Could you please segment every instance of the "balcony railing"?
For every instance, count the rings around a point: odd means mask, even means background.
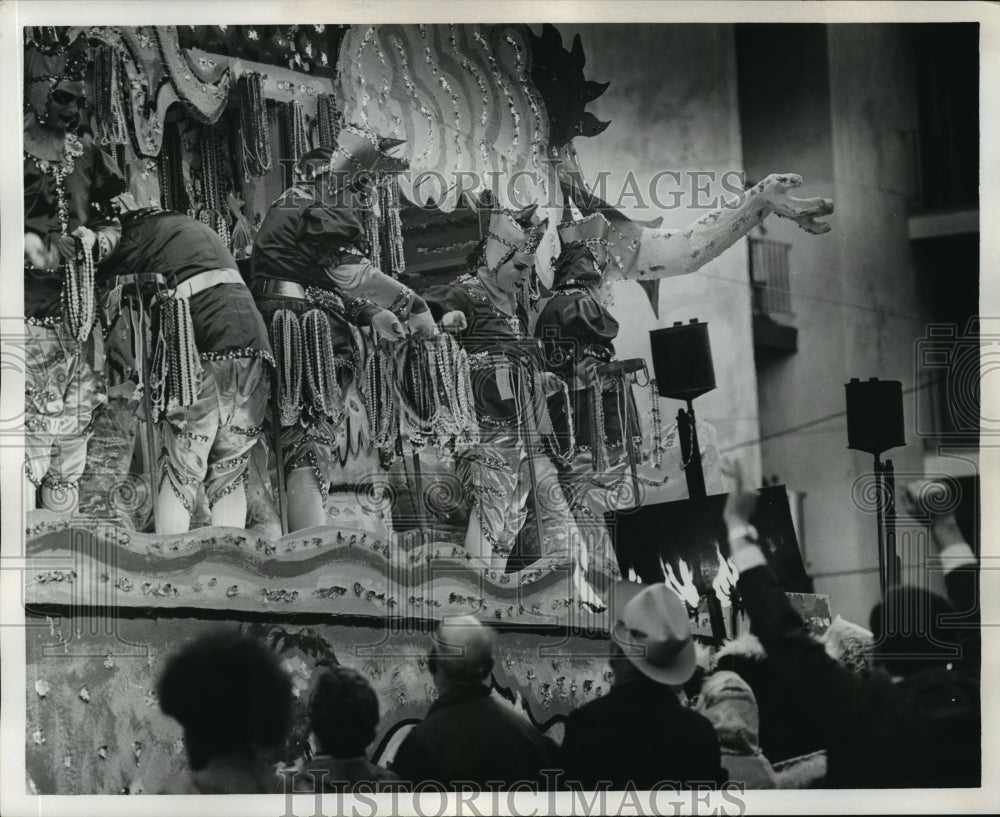
[[[754,315],[769,318],[784,318],[786,323],[793,315],[791,304],[790,275],[789,255],[792,244],[752,236],[749,241],[749,261],[751,282],[753,290],[753,305]]]

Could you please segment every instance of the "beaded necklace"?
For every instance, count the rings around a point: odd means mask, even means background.
[[[308,404],[314,415],[327,418],[335,425],[341,422],[345,415],[341,391],[337,379],[337,365],[338,359],[335,353],[328,316],[320,309],[312,309],[301,317],[304,357],[303,365],[305,388]]]
[[[73,258],[66,261],[60,299],[63,323],[72,338],[82,342],[88,338],[96,316],[95,267],[92,252],[80,240],[76,240],[76,251]],[[68,236],[70,216],[65,181],[75,170],[75,162],[83,153],[83,145],[75,135],[67,134],[65,138],[62,158],[58,161],[51,161],[37,157],[27,151],[23,152],[25,159],[32,161],[41,173],[51,179],[56,196],[56,208],[61,235]]]
[[[229,223],[225,210],[225,205],[222,190],[223,186],[220,156],[222,149],[222,142],[216,135],[214,128],[209,127],[204,130],[200,142],[200,148],[202,163],[202,176],[203,196],[205,207],[201,214],[201,219],[216,231],[225,244],[229,247],[231,238]]]
[[[241,146],[244,181],[249,182],[271,170],[272,161],[266,102],[263,93],[263,79],[261,73],[251,72],[239,77],[238,84],[240,107],[241,135]]]
[[[302,357],[303,344],[301,327],[297,316],[292,310],[280,309],[274,313],[271,323],[271,337],[276,363],[278,402],[278,412],[282,426],[292,426],[298,421],[302,410]]]
[[[193,324],[188,299],[165,295],[159,299],[158,320],[159,328],[151,371],[151,398],[154,420],[164,411],[177,407],[186,407],[193,404],[201,387],[203,371],[194,338]]]
[[[125,114],[126,105],[123,90],[125,75],[124,53],[114,45],[106,45],[98,48],[95,53],[93,72],[93,84],[97,98],[94,112],[98,127],[98,140],[107,145],[123,145],[129,140],[128,120]]]
[[[662,469],[662,456],[664,449],[661,420],[659,398],[656,378],[651,378],[649,382],[651,408],[653,444],[651,453],[654,467],[657,469]]]
[[[280,111],[280,124],[283,147],[283,156],[292,160],[296,163],[309,150],[306,130],[305,115],[303,107],[298,101],[294,100],[282,105]]]
[[[337,137],[340,129],[340,115],[335,96],[331,94],[320,95],[317,101],[317,114],[319,137],[319,143],[321,147],[333,148],[336,144]]]

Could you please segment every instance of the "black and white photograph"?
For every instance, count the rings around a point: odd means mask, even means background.
[[[995,811],[992,623],[1000,620],[992,572],[1000,401],[1000,292],[991,275],[1000,160],[993,142],[1000,8],[991,3],[739,3],[62,2],[9,0],[1,5],[0,304],[2,508],[2,813],[347,815],[891,813]]]

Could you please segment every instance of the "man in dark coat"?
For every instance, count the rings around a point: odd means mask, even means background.
[[[415,786],[427,780],[450,788],[466,784],[488,790],[487,784],[500,782],[506,787],[524,780],[543,788],[548,780],[557,780],[558,745],[538,731],[525,719],[492,697],[490,683],[493,661],[494,640],[492,631],[473,617],[464,616],[444,620],[435,635],[429,656],[429,667],[438,695],[423,721],[410,732],[401,744],[391,768],[394,772]]]
[[[725,781],[718,739],[710,721],[681,704],[677,692],[695,671],[695,653],[688,616],[683,602],[664,584],[645,586],[623,581],[616,586],[612,604],[616,614],[610,661],[615,677],[610,693],[573,711],[567,720],[562,747],[567,781],[586,790],[609,789],[690,788],[697,784],[715,786]]]
[[[758,545],[756,532],[749,523],[757,494],[742,492],[740,483],[730,495],[725,513],[734,564],[740,572],[739,590],[753,630],[780,671],[781,687],[800,710],[813,713],[807,726],[819,735],[828,757],[826,784],[830,787],[857,788],[979,786],[981,778],[981,738],[979,684],[980,654],[976,591],[978,572],[974,555],[965,542],[952,514],[931,514],[931,537],[937,544],[950,602],[922,588],[896,586],[888,591],[885,604],[876,605],[871,622],[877,648],[875,669],[857,674],[827,655],[823,644],[811,638],[775,580]]]

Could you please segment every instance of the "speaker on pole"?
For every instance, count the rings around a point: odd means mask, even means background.
[[[848,448],[877,455],[889,449],[905,445],[902,391],[902,382],[870,378],[867,382],[854,377],[845,385],[848,434]]]
[[[659,394],[663,397],[688,401],[716,388],[715,376],[707,323],[702,323],[692,318],[689,323],[675,322],[673,326],[650,331],[651,356]]]

